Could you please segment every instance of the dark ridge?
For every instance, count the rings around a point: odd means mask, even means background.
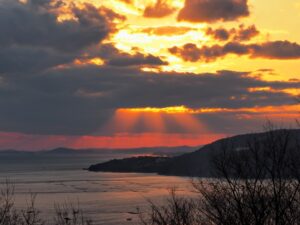
[[[137,172],[150,173],[154,173],[160,170],[160,166],[164,163],[170,160],[170,158],[164,157],[134,157],[132,158],[121,159],[119,160],[115,159],[101,164],[93,165],[88,168],[89,171],[93,171],[112,172]]]
[[[252,140],[262,140],[266,137],[267,133],[255,133],[251,134],[246,134],[222,139],[204,146],[198,150],[193,152],[174,157],[166,158],[153,157],[131,158],[120,160],[114,160],[90,166],[88,169],[89,171],[110,172],[132,172],[155,173],[162,175],[188,176],[209,177],[213,176],[211,160],[213,156],[220,154],[224,145],[228,146],[235,151],[247,150],[248,143]],[[288,131],[292,137],[292,145],[296,146],[296,139],[300,140],[300,130],[280,130],[272,131],[279,135],[283,132]]]

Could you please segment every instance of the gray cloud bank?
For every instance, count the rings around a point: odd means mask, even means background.
[[[300,88],[300,80],[276,82],[265,81],[252,76],[251,72],[220,71],[216,73],[196,74],[164,73],[158,74],[141,72],[139,66],[145,65],[158,66],[167,64],[159,57],[137,53],[133,55],[122,53],[109,45],[100,44],[113,30],[110,23],[110,17],[118,16],[110,12],[105,16],[101,10],[89,5],[80,9],[73,6],[72,11],[77,20],[57,22],[55,12],[62,2],[57,0],[57,5],[48,4],[52,1],[31,1],[26,5],[14,0],[5,0],[0,3],[0,69],[0,130],[7,132],[18,132],[32,134],[45,134],[82,135],[94,133],[108,120],[116,109],[121,108],[144,107],[163,107],[183,105],[193,108],[200,108],[207,107],[218,108],[222,107],[235,109],[243,107],[264,106],[273,106],[287,104],[295,104],[291,96],[282,90],[289,88]],[[290,49],[299,48],[294,44],[282,42],[264,46],[250,47],[258,55],[282,55],[288,57],[298,55],[298,49],[291,56]],[[71,64],[76,58],[84,59],[83,52],[92,57],[102,57],[107,64],[101,66],[92,65],[78,66]],[[221,52],[248,52],[249,46],[226,46],[226,48],[238,50],[224,50],[220,46]],[[262,88],[269,87],[273,90],[251,92],[249,88]],[[283,52],[274,51],[272,46],[280,44]],[[201,49],[199,56],[195,56],[195,60],[199,60],[204,55]],[[57,67],[66,64],[72,65],[67,67]],[[194,51],[189,52],[191,58]],[[196,47],[191,49],[199,51]]]

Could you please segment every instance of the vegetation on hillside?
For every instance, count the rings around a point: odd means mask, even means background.
[[[151,202],[149,212],[145,213],[141,213],[141,219],[144,225],[254,225],[300,225],[300,147],[299,136],[295,136],[288,130],[275,131],[274,127],[270,125],[266,136],[258,137],[254,136],[253,138],[248,140],[248,145],[242,149],[233,148],[232,142],[223,143],[221,154],[216,155],[212,158],[215,174],[221,179],[197,179],[192,182],[194,187],[198,194],[198,198],[190,198],[177,196],[173,190],[165,205],[157,205]]]

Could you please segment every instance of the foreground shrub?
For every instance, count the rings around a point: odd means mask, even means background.
[[[55,205],[55,214],[52,221],[47,221],[43,219],[39,210],[35,207],[35,203],[36,195],[32,194],[29,201],[24,209],[18,210],[16,209],[14,201],[14,186],[10,181],[6,181],[0,191],[0,225],[92,225],[92,221],[84,216],[83,211],[78,207],[71,204],[61,205]]]
[[[230,139],[224,140],[218,149],[211,149],[214,154],[212,157],[215,179],[197,179],[192,182],[195,189],[198,194],[198,198],[193,200],[187,198],[177,197],[173,191],[170,198],[165,205],[160,206],[151,204],[150,211],[142,216],[149,219],[147,220],[143,219],[144,225],[194,225],[198,224],[207,225],[300,225],[300,147],[298,137],[299,133],[288,130],[277,130],[269,124],[266,134],[258,135],[253,135],[244,146],[240,146],[240,143],[231,143]]]

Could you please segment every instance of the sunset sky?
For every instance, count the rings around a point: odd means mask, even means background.
[[[266,121],[270,120],[281,126],[293,126],[300,113],[300,106],[296,100],[300,93],[300,0],[110,0],[0,0],[0,149],[43,150],[62,146],[76,148],[128,148],[158,146],[202,145],[223,137],[262,130]]]

